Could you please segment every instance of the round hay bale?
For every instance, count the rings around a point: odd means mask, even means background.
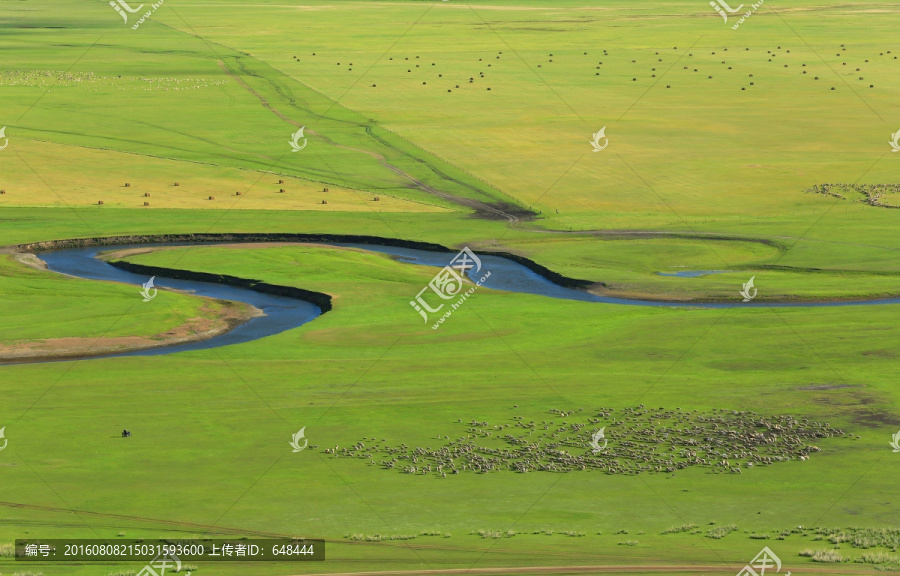
[[[148,202],[144,202],[143,204],[145,207],[150,205],[150,203]]]
[[[234,194],[237,196],[241,196],[241,192],[239,191],[238,191]]]
[[[213,200],[216,198],[213,196],[209,196],[208,198],[209,200]]]
[[[130,183],[126,182],[124,185],[124,187],[130,187]]]
[[[98,205],[103,205],[104,203],[101,199],[99,202],[98,200]]]

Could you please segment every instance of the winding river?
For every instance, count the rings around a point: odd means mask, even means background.
[[[283,332],[307,323],[322,314],[322,310],[314,304],[294,298],[269,294],[223,284],[159,277],[154,280],[157,287],[174,289],[212,298],[243,302],[261,309],[266,315],[253,318],[225,333],[206,340],[94,357],[99,358],[120,356],[157,355],[212,348],[247,342]],[[86,279],[112,281],[136,285],[137,291],[148,280],[147,276],[135,274],[122,270],[96,258],[98,253],[112,250],[174,246],[186,246],[190,244],[137,244],[109,247],[90,247],[45,251],[37,256],[45,262],[50,270]]]
[[[155,281],[156,286],[188,292],[201,296],[243,302],[261,309],[266,315],[253,318],[228,332],[206,340],[148,349],[91,357],[96,358],[161,355],[238,344],[277,334],[295,328],[313,320],[324,313],[319,306],[298,298],[269,294],[231,285],[171,278],[159,274]],[[736,297],[734,303],[691,303],[635,300],[598,296],[582,290],[561,286],[523,265],[508,258],[492,255],[479,255],[483,266],[479,276],[490,270],[491,275],[482,286],[497,290],[538,295],[553,298],[610,304],[692,308],[768,307],[825,307],[900,303],[900,298],[859,301],[790,303],[741,303]],[[57,249],[42,251],[38,255],[52,271],[86,279],[121,282],[135,285],[137,290],[149,277],[121,270],[95,257],[102,251],[181,246],[205,246],[234,243],[224,241],[195,243],[149,243]],[[354,248],[391,255],[400,262],[434,267],[445,267],[457,253],[449,251],[435,251],[383,245],[329,242],[325,245]],[[410,309],[411,320],[416,321],[415,311]]]

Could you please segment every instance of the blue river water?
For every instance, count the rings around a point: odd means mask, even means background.
[[[254,318],[224,334],[205,340],[104,356],[160,355],[193,350],[199,350],[248,342],[283,332],[307,323],[323,313],[319,307],[309,302],[293,298],[268,294],[228,285],[167,278],[158,275],[153,282],[157,288],[167,288],[189,292],[199,296],[243,302],[261,309],[266,315]],[[95,257],[101,251],[162,246],[158,244],[106,247],[95,247],[47,251],[38,255],[53,271],[88,279],[120,282],[135,285],[135,299],[140,298],[141,285],[148,281],[148,277],[131,273],[112,266]]]
[[[96,357],[158,355],[212,348],[248,342],[290,330],[313,320],[323,313],[321,309],[312,303],[288,297],[272,295],[232,286],[157,276],[154,283],[158,287],[185,291],[201,296],[243,302],[261,309],[266,315],[254,318],[226,333],[207,340]],[[585,291],[561,286],[520,264],[506,258],[480,254],[481,271],[469,270],[469,277],[481,277],[487,270],[492,273],[482,286],[490,289],[538,295],[553,298],[618,305],[630,305],[689,308],[774,307],[825,307],[900,303],[900,298],[878,300],[811,303],[742,303],[735,289],[735,301],[731,303],[691,303],[636,300],[598,296]],[[46,251],[39,254],[50,270],[86,279],[121,282],[134,285],[137,299],[142,285],[149,278],[116,268],[95,257],[102,251],[169,246],[215,245],[215,243],[200,244],[145,244],[80,248]],[[335,243],[334,246],[351,247],[390,255],[399,261],[413,265],[443,267],[449,264],[457,252],[438,252],[379,245]],[[297,285],[302,288],[302,278]],[[410,294],[411,301],[416,294]]]

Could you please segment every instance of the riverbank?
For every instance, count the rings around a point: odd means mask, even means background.
[[[199,308],[200,316],[186,319],[183,323],[167,331],[150,336],[88,337],[51,338],[35,340],[5,342],[0,344],[0,364],[60,360],[72,360],[125,353],[203,341],[228,333],[254,318],[265,316],[263,311],[246,303],[208,298],[204,298],[208,302]]]

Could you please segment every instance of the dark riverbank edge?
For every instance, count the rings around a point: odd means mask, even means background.
[[[323,314],[332,309],[332,299],[330,295],[294,287],[270,284],[258,280],[242,278],[228,275],[207,273],[144,265],[123,261],[106,261],[109,265],[128,272],[150,276],[166,277],[181,280],[186,280],[229,285],[262,293],[293,298],[309,302],[319,307]]]
[[[136,244],[193,243],[253,243],[276,242],[311,243],[341,243],[381,245],[437,252],[454,252],[455,249],[432,243],[366,235],[262,233],[204,233],[200,234],[137,235],[57,240],[15,245],[20,251],[35,252],[72,248],[114,246]],[[558,285],[569,288],[584,289],[602,283],[566,277],[522,256],[506,252],[477,250],[480,254],[507,258],[525,267]],[[127,268],[117,265],[129,263],[113,262],[110,263],[130,272],[146,273],[183,279],[233,284],[219,279],[224,278],[233,279],[242,282],[233,285],[255,290],[248,282],[256,286],[271,287],[275,287],[258,281],[243,279],[231,276],[199,273],[144,266],[139,269]],[[331,309],[330,296],[289,287],[282,287],[328,298],[328,309],[323,308],[323,312]],[[173,276],[172,273],[184,273],[192,276]],[[303,296],[308,300],[321,307],[319,302]],[[286,293],[268,292],[274,294],[292,296]]]

